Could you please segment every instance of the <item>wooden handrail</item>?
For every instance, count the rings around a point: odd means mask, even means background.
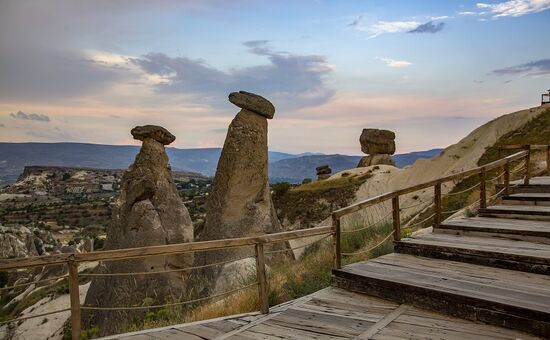
[[[434,186],[437,184],[472,176],[478,174],[483,170],[488,171],[502,166],[508,162],[514,161],[523,158],[528,154],[527,150],[518,152],[499,160],[497,160],[470,170],[463,171],[436,179],[409,187],[386,193],[373,197],[337,210],[333,212],[333,217],[340,218],[344,216],[358,211],[368,207],[385,201],[393,198],[394,197],[403,195]]]

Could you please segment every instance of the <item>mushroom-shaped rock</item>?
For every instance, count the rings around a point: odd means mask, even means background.
[[[323,166],[316,167],[316,169],[317,175],[328,174],[330,174],[332,171],[329,165],[321,165]]]
[[[391,131],[387,130],[373,129],[363,129],[360,139],[361,149],[364,153],[369,154],[390,154],[390,155],[395,153],[395,133]]]
[[[132,129],[131,133],[134,139],[143,141],[148,138],[153,139],[164,145],[169,145],[174,141],[176,137],[163,127],[154,125],[146,125],[142,126],[137,126]]]
[[[256,113],[262,115],[268,119],[272,119],[274,117],[275,109],[272,103],[263,97],[256,94],[244,91],[230,93],[228,98],[230,102],[239,107]]]

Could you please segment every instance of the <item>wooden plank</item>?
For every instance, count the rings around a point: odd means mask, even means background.
[[[527,218],[550,217],[550,206],[544,206],[522,205],[495,205],[482,209],[480,207],[479,212],[480,216],[491,216],[500,215],[504,216],[511,215],[520,215]]]
[[[361,333],[370,327],[374,323],[363,320],[344,317],[333,315],[322,314],[309,311],[293,309],[292,308],[263,323],[265,325],[276,325],[289,329],[293,329],[316,333],[331,336],[353,337]]]
[[[405,312],[410,306],[403,304],[397,308],[382,319],[372,326],[366,331],[362,333],[353,339],[369,339],[394,320],[399,316]]]
[[[400,220],[400,219],[399,196],[397,196],[392,198],[392,206],[393,232],[394,230],[393,236],[395,241],[399,241],[401,237]]]
[[[409,303],[471,320],[478,320],[500,326],[512,327],[541,335],[550,335],[550,278],[546,276],[449,261],[422,258],[400,254],[390,254],[365,263],[358,263],[333,272],[335,284],[340,287],[389,299],[402,303]]]
[[[395,244],[395,252],[406,254],[462,262],[541,274],[550,275],[550,245],[496,238],[443,234],[429,234],[419,237],[405,239]]]

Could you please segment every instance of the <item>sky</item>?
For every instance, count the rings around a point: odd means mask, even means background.
[[[269,146],[271,150],[295,153],[310,152],[360,154],[359,136],[364,127],[395,130],[398,153],[442,147],[455,143],[482,124],[504,114],[539,105],[540,94],[550,89],[550,0],[473,1],[435,0],[288,1],[206,0],[153,1],[139,0],[0,0],[0,142],[84,142],[104,144],[137,144],[128,132],[136,125],[152,124],[164,126],[177,137],[172,146],[180,148],[218,147],[223,145],[228,125],[239,109],[226,100],[230,92],[242,90],[261,94],[276,106],[275,118],[269,121]]]

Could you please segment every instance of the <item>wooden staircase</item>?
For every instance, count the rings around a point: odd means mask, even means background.
[[[477,217],[461,218],[442,222],[429,233],[424,233],[395,242],[395,253],[365,262],[356,263],[333,271],[333,284],[342,288],[402,303],[406,303],[470,320],[479,321],[498,326],[515,329],[550,338],[550,177],[534,177],[528,185],[518,183],[514,191],[502,198],[500,204],[480,209]]]

